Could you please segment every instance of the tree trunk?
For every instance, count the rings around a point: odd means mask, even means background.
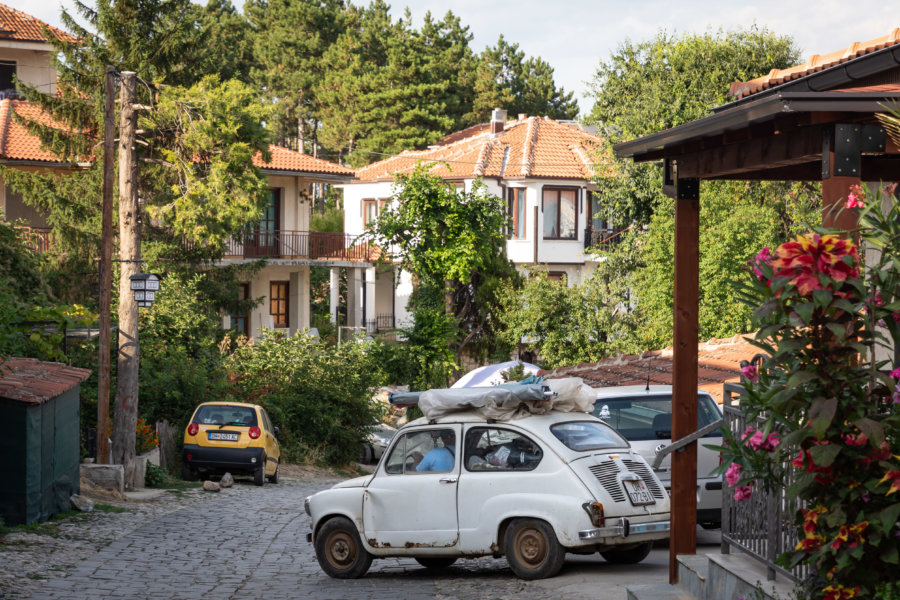
[[[138,308],[130,288],[130,277],[139,272],[141,230],[137,190],[137,171],[134,156],[134,145],[136,122],[134,109],[136,84],[134,72],[122,72],[119,156],[119,225],[121,270],[119,289],[119,350],[117,360],[117,379],[112,442],[112,463],[123,465],[125,489],[133,489],[134,483],[135,436],[138,408],[139,343],[138,338]]]
[[[297,121],[297,126],[298,146],[297,151],[301,153],[305,153],[305,148],[304,125],[302,116],[298,116]]]

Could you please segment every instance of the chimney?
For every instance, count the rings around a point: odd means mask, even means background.
[[[521,121],[519,122],[526,120],[528,116],[526,113],[519,113],[518,116],[518,121]]]
[[[491,134],[498,134],[504,130],[507,115],[507,111],[496,107],[492,112],[490,127]]]

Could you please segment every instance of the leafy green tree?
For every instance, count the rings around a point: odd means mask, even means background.
[[[593,81],[595,102],[590,119],[601,127],[610,145],[705,117],[713,107],[726,103],[731,81],[746,80],[795,63],[799,55],[792,40],[761,29],[753,29],[679,36],[662,32],[649,42],[624,42],[607,62],[601,63]],[[721,283],[728,278],[742,279],[741,266],[763,246],[774,246],[788,238],[800,222],[816,222],[819,213],[815,186],[807,184],[722,182],[701,183],[700,297],[700,339],[743,333],[750,325],[748,309]],[[605,218],[618,225],[635,225],[624,237],[629,241],[603,253],[607,260],[633,265],[629,273],[632,298],[628,306],[635,323],[626,345],[642,349],[669,346],[672,336],[674,213],[672,201],[663,195],[659,165],[614,161],[600,184],[598,195]]]
[[[398,266],[414,275],[418,282],[417,297],[411,301],[416,326],[410,334],[413,339],[433,339],[436,345],[423,344],[433,349],[451,347],[460,355],[470,345],[484,352],[493,353],[495,343],[491,313],[499,302],[497,280],[515,276],[514,268],[506,257],[503,231],[507,220],[502,200],[486,192],[482,183],[477,181],[469,192],[461,192],[420,166],[413,173],[396,178],[392,201],[372,227],[372,236],[382,248],[393,248]]]

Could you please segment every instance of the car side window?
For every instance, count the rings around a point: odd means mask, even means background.
[[[473,427],[466,432],[464,465],[468,471],[503,471],[512,470],[516,471],[531,470],[537,467],[541,460],[543,455],[541,448],[531,439],[514,431],[501,428],[489,427]]]
[[[385,471],[390,474],[412,474],[424,472],[444,472],[453,470],[455,463],[455,432],[451,429],[430,429],[422,431],[410,432],[402,435],[393,446],[385,464]]]

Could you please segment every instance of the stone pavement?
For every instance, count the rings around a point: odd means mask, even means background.
[[[553,579],[525,583],[513,576],[504,559],[462,560],[442,574],[430,573],[411,559],[376,559],[366,576],[357,580],[334,580],[322,572],[304,535],[309,531],[309,517],[303,512],[303,498],[331,484],[284,480],[259,488],[242,482],[217,494],[206,494],[176,510],[152,516],[131,532],[121,536],[58,577],[43,581],[27,596],[35,600],[117,598],[140,599],[322,599],[411,599],[418,598],[490,600],[553,598],[557,600],[625,598],[625,585],[667,581],[667,549],[655,549],[641,565],[609,565],[599,556],[569,556],[562,573]]]

